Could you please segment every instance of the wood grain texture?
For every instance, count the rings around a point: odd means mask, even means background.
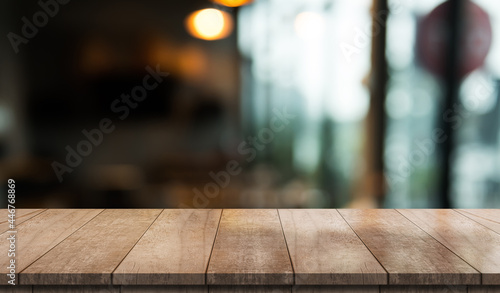
[[[157,285],[161,284],[176,285],[205,285],[205,275],[218,226],[222,210],[184,209],[177,209],[173,210],[164,210],[155,222],[113,273],[113,284],[136,284]]]
[[[354,286],[356,285],[348,286],[325,286],[292,286],[292,293],[379,293],[379,286]]]
[[[500,286],[468,286],[468,293],[500,293]]]
[[[32,286],[11,285],[0,285],[0,292],[5,293],[32,293]]]
[[[15,216],[15,226],[20,225],[20,224],[45,211],[44,209],[16,209]],[[9,230],[9,224],[8,219],[9,221],[8,215],[11,215],[9,214],[7,209],[1,209],[0,212],[0,233],[2,233],[8,230]]]
[[[121,293],[208,293],[208,286],[176,286],[168,285],[164,286],[150,285],[152,286],[145,285],[141,286],[141,285],[137,286],[131,285],[125,285],[121,287]]]
[[[421,209],[415,210],[397,210],[403,215],[460,257],[482,274],[482,284],[495,285],[500,285],[500,235],[493,231],[476,222],[453,210],[445,209]]]
[[[395,210],[353,210],[343,209],[339,211],[361,239],[379,261],[389,274],[389,284],[404,285],[454,285],[479,284],[481,276],[478,272],[441,244]]]
[[[106,285],[111,283],[111,274],[156,218],[162,210],[153,209],[131,210],[105,210],[91,221],[66,239],[19,274],[21,284],[46,285]]]
[[[324,210],[296,209],[294,210],[278,210],[295,273],[295,285],[302,285],[307,284],[314,285],[346,285],[387,284],[387,273],[354,232],[336,210]]]
[[[403,292],[408,293],[467,293],[467,286],[381,286],[380,291],[382,293],[399,293]]]
[[[291,286],[256,286],[234,285],[232,286],[209,286],[209,292],[212,293],[291,293]]]
[[[227,209],[223,211],[207,274],[207,284],[212,285],[291,285],[293,281],[293,273],[277,210],[273,209],[257,209],[253,210],[245,209]]]
[[[110,286],[112,285],[106,286],[83,286],[33,286],[33,293],[120,293],[120,286]]]
[[[16,271],[20,272],[67,237],[89,221],[103,210],[67,209],[55,209],[53,210],[48,210],[34,217],[17,227],[16,240]],[[10,258],[5,253],[0,259],[0,282],[6,283],[8,279],[7,275]],[[8,251],[10,243],[6,241],[0,241],[0,251]],[[6,232],[0,235],[0,238],[5,239],[12,233]]]
[[[488,228],[500,234],[500,209],[460,209],[455,211],[457,211],[466,216]]]

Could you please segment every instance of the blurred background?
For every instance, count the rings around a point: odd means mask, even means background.
[[[0,149],[1,208],[7,205],[7,178],[16,180],[16,207],[138,207],[275,207],[500,208],[500,2],[495,0],[251,0],[141,0],[71,1],[67,0],[9,1],[0,1]]]

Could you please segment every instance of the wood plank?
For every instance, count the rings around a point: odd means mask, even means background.
[[[30,215],[35,214],[35,215],[45,210],[46,209],[15,209],[16,217],[16,218],[20,219],[26,217]],[[0,209],[0,225],[1,223],[5,223],[7,222],[9,218],[6,217],[11,213],[9,213],[7,208],[2,208],[4,209]]]
[[[291,293],[291,286],[248,286],[234,285],[232,286],[209,286],[209,292],[212,293]]]
[[[395,210],[374,209],[370,210],[351,210],[343,209],[339,211],[361,239],[379,261],[389,274],[389,284],[404,285],[454,285],[479,284],[481,276],[478,272],[441,244]]]
[[[468,286],[468,293],[500,293],[500,286]]]
[[[153,285],[151,286],[145,285],[141,286],[141,285],[136,286],[130,285],[121,286],[121,293],[208,293],[208,286],[170,286],[172,285],[164,286],[157,286]]]
[[[48,210],[34,217],[17,227],[16,240],[16,271],[20,272],[55,246],[89,221],[103,210],[69,209],[55,209],[53,210]],[[7,276],[10,259],[5,253],[0,260],[0,282],[5,283],[10,279]],[[10,243],[7,241],[0,241],[0,251],[8,252]],[[5,239],[13,233],[7,232],[0,235],[0,239]]]
[[[500,209],[460,209],[455,211],[457,211],[466,216],[488,228],[500,234]]]
[[[32,286],[11,285],[0,285],[0,292],[5,293],[32,293]]]
[[[476,222],[453,210],[445,209],[421,209],[413,210],[397,210],[403,215],[460,257],[482,274],[482,284],[495,285],[500,285],[500,235],[493,231]]]
[[[79,286],[33,286],[33,293],[120,293],[120,286],[83,286]]]
[[[162,211],[157,209],[145,209],[139,210],[129,209],[115,210],[105,210],[95,218],[20,273],[20,283],[38,285],[106,285],[111,283],[111,274],[148,228]]]
[[[223,211],[207,274],[207,284],[212,285],[291,285],[293,281],[293,273],[277,210],[273,209],[225,209]]]
[[[15,216],[15,226],[19,225],[24,222],[45,211],[45,209],[16,209]],[[9,230],[8,215],[10,214],[7,209],[1,209],[0,212],[0,233],[2,233],[8,230]]]
[[[403,292],[408,293],[467,293],[467,286],[381,286],[380,291],[382,293],[399,293]]]
[[[315,285],[348,285],[387,284],[387,273],[354,232],[336,210],[286,209],[288,210],[278,210],[295,273],[295,284],[300,285],[306,284]]]
[[[175,285],[205,285],[205,275],[218,226],[222,210],[186,209],[173,209],[164,211],[113,273],[113,284],[133,284],[156,285],[162,284]]]
[[[292,286],[292,293],[379,293],[379,286],[356,286],[352,285],[348,286],[308,286]]]

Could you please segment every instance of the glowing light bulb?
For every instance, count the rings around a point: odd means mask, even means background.
[[[233,27],[233,22],[230,14],[219,10],[210,8],[196,11],[190,14],[186,19],[186,26],[189,33],[194,37],[205,40],[216,40],[224,38],[230,35]]]
[[[213,0],[215,3],[229,7],[237,7],[249,4],[250,3],[254,1],[250,0]]]

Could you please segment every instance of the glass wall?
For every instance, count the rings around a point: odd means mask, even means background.
[[[444,154],[440,150],[440,144],[447,138],[439,136],[441,122],[450,123],[456,135],[453,141],[454,150],[452,154],[451,195],[452,206],[465,208],[498,206],[500,202],[499,188],[500,172],[498,129],[500,116],[498,105],[498,68],[500,52],[500,39],[498,35],[500,28],[498,2],[487,1],[475,1],[487,14],[491,23],[493,38],[484,64],[463,76],[459,93],[459,102],[451,109],[442,109],[445,91],[442,76],[431,73],[422,60],[426,57],[418,53],[417,47],[418,34],[424,20],[442,1],[405,1],[401,13],[391,13],[388,23],[387,58],[391,72],[386,102],[386,110],[389,121],[387,131],[386,165],[388,182],[390,187],[386,203],[386,207],[436,207],[440,191],[439,186]],[[476,53],[484,43],[488,43],[490,38],[483,27],[477,27],[473,33],[467,34],[466,46],[471,46]],[[469,18],[468,22],[478,22]],[[433,44],[426,44],[430,48]]]
[[[324,0],[308,1],[262,0],[241,8],[238,16],[239,32],[238,44],[242,54],[242,71],[244,79],[242,94],[242,113],[247,134],[257,132],[274,118],[274,110],[285,108],[296,117],[289,128],[261,154],[259,163],[272,168],[283,176],[276,186],[300,187],[304,188],[302,206],[343,206],[350,200],[349,195],[355,191],[355,184],[360,178],[356,175],[362,173],[364,159],[361,154],[363,142],[363,122],[368,111],[369,99],[366,77],[369,73],[372,30],[372,22],[370,14],[371,1],[336,1]]]

